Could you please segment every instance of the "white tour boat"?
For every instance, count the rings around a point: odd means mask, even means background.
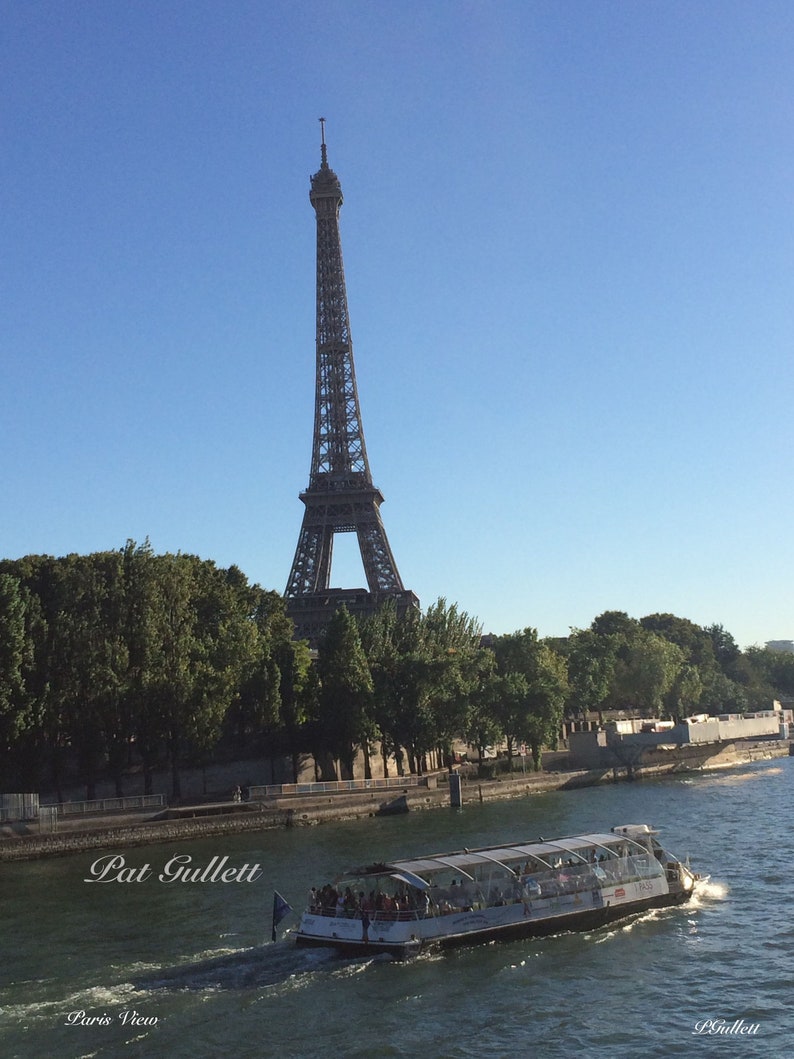
[[[609,832],[459,851],[367,866],[346,873],[335,882],[311,893],[296,936],[297,945],[333,947],[354,955],[386,952],[399,957],[411,956],[428,947],[447,947],[592,929],[645,910],[680,904],[690,899],[701,878],[663,848],[648,824],[616,826]]]

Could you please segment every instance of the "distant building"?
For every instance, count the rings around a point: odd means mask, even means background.
[[[767,641],[765,645],[766,650],[790,653],[794,653],[794,640],[775,640],[773,641]]]
[[[741,715],[727,714],[714,717],[702,714],[687,718],[678,724],[652,719],[627,719],[614,722],[601,729],[584,732],[571,732],[568,738],[570,757],[575,768],[610,768],[622,766],[642,767],[643,753],[654,749],[671,750],[685,746],[712,744],[716,746],[741,740],[788,739],[790,727],[794,722],[794,713],[775,701],[774,709]]]

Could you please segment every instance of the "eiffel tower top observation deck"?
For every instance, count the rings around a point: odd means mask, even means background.
[[[311,177],[310,200],[316,214],[317,232],[316,321],[316,380],[313,446],[309,484],[300,497],[306,507],[286,592],[288,613],[296,624],[295,635],[316,644],[334,610],[343,602],[353,614],[370,614],[388,599],[395,599],[399,610],[418,605],[417,596],[404,589],[386,536],[379,509],[384,497],[373,484],[365,444],[355,374],[339,225],[339,213],[343,200],[340,180],[328,164],[323,118],[321,122],[321,168]],[[356,532],[368,589],[329,588],[334,534],[341,532]]]

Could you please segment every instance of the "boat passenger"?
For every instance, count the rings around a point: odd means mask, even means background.
[[[493,906],[500,906],[505,904],[502,892],[498,885],[493,885],[489,893],[489,904]]]

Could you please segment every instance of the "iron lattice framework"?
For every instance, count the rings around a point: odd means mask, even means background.
[[[299,495],[306,508],[285,594],[297,637],[316,643],[335,608],[344,602],[352,613],[370,614],[387,599],[394,599],[399,609],[419,605],[416,596],[404,588],[389,545],[379,510],[384,497],[373,483],[368,462],[356,384],[339,226],[339,213],[343,200],[340,181],[328,164],[324,130],[322,118],[321,168],[311,179],[310,200],[316,214],[317,230],[316,324],[316,380],[313,448],[308,488]],[[368,589],[330,589],[330,580],[334,534],[343,532],[356,532]]]

